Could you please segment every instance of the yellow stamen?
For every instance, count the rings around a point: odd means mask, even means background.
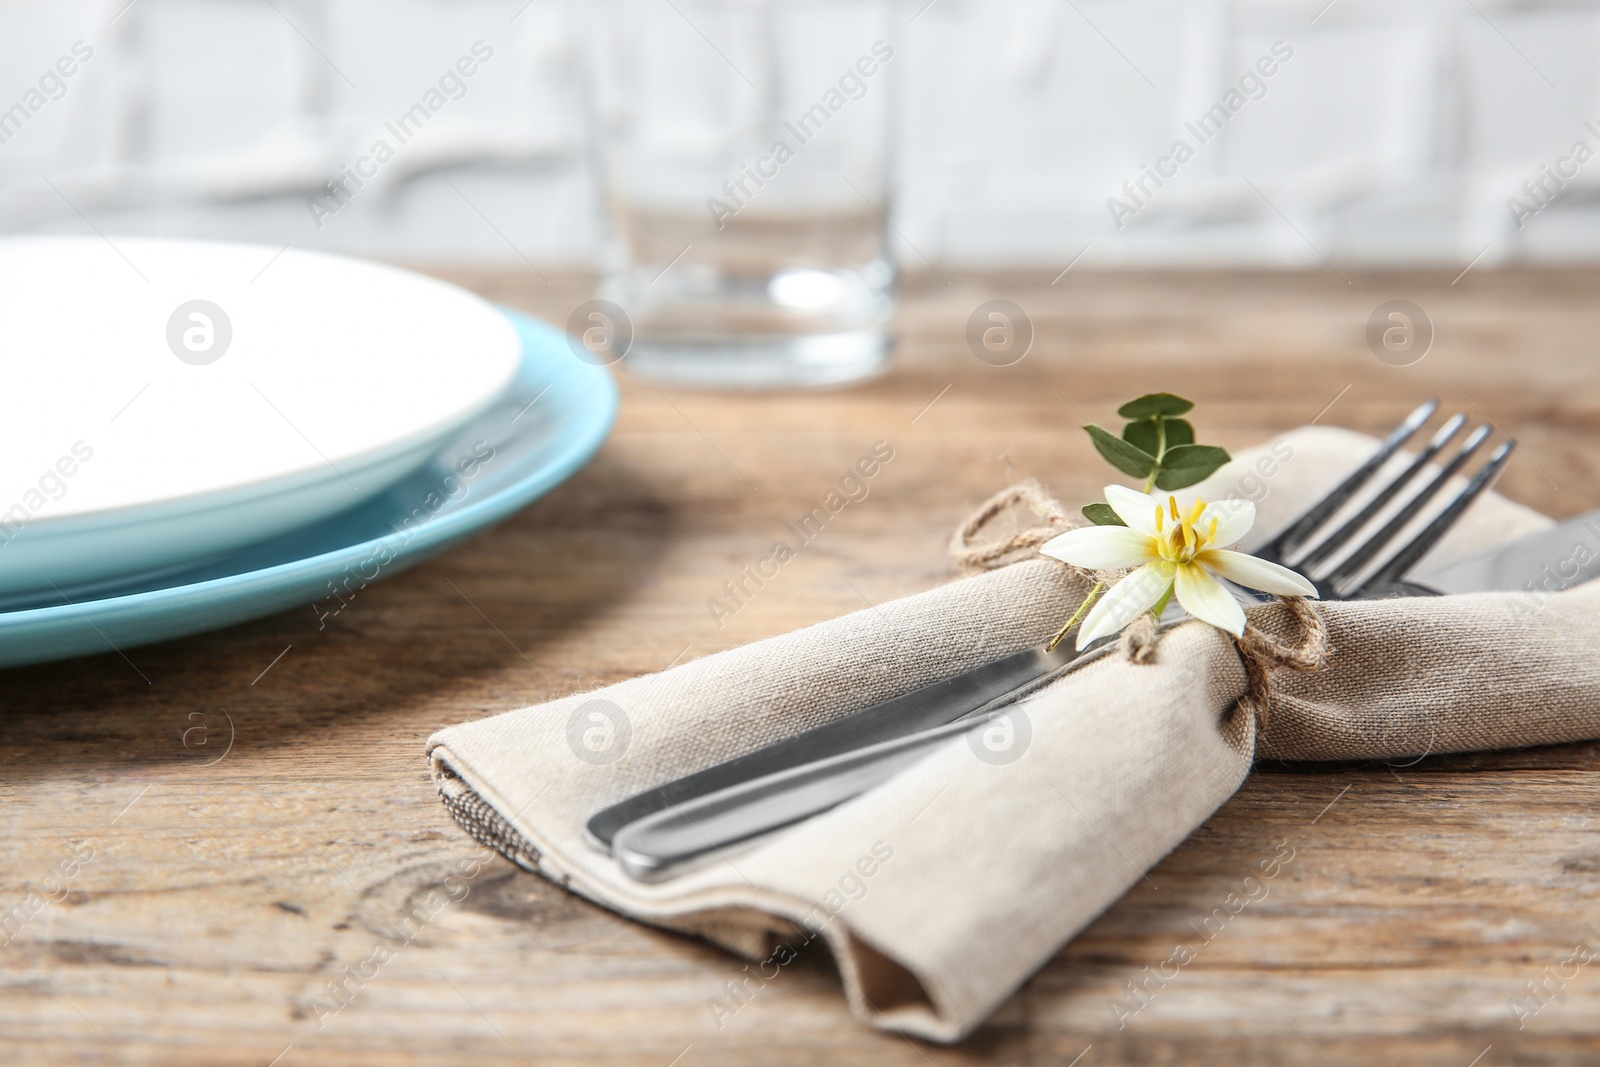
[[[1207,536],[1207,541],[1215,542],[1219,523],[1219,517],[1214,516],[1210,524]]]
[[[1175,496],[1169,496],[1169,504],[1172,518],[1175,522],[1180,520],[1180,516]]]
[[[1162,532],[1164,527],[1164,511],[1158,503],[1155,507],[1155,515],[1158,534]]]
[[[1203,500],[1197,499],[1186,521],[1191,526],[1198,521],[1205,509],[1207,503]]]

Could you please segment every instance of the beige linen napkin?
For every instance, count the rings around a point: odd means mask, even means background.
[[[1046,688],[1017,715],[1011,763],[997,759],[971,737],[952,740],[900,776],[848,803],[657,885],[634,882],[583,837],[585,819],[608,803],[1045,639],[1082,600],[1087,582],[1042,557],[593,692],[445,729],[428,746],[438,787],[449,809],[468,831],[524,866],[630,918],[703,935],[777,973],[799,946],[820,935],[838,960],[849,1004],[864,1022],[943,1042],[963,1038],[1054,953],[1231,797],[1257,756],[1296,759],[1379,757],[1557,742],[1600,736],[1600,664],[1592,654],[1600,584],[1551,597],[1515,594],[1319,605],[1335,649],[1324,668],[1313,673],[1273,672],[1266,728],[1234,707],[1246,690],[1246,673],[1230,638],[1203,624],[1187,623],[1164,633],[1150,663],[1108,657]],[[1242,456],[1199,489],[1210,499],[1234,492],[1259,501],[1258,542],[1369,455],[1375,441],[1346,431],[1307,427]],[[1439,563],[1548,526],[1549,520],[1491,493],[1432,554]],[[1274,605],[1252,610],[1252,620],[1270,632],[1294,635],[1288,611]]]

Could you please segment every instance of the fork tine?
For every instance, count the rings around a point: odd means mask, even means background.
[[[1459,453],[1449,461],[1435,478],[1415,494],[1382,529],[1368,539],[1322,579],[1332,586],[1355,575],[1368,565],[1389,542],[1416,517],[1421,508],[1453,477],[1489,436],[1492,429],[1487,423],[1474,431],[1464,443]]]
[[[1435,397],[1416,408],[1382,443],[1373,455],[1321,500],[1312,506],[1291,524],[1252,552],[1260,558],[1281,563],[1286,554],[1298,548],[1320,527],[1358,492],[1381,466],[1419,429],[1432,417],[1441,403]]]
[[[1306,569],[1323,561],[1350,542],[1354,535],[1368,524],[1456,435],[1467,420],[1466,414],[1457,414],[1445,423],[1406,469],[1375,495],[1354,517],[1292,564],[1295,569],[1304,573]]]
[[[1406,575],[1455,523],[1470,504],[1490,486],[1517,446],[1515,440],[1507,440],[1498,447],[1485,465],[1462,492],[1409,543],[1378,569],[1361,587],[1361,593],[1401,581]]]

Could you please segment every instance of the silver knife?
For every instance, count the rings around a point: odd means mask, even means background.
[[[808,818],[875,787],[927,755],[936,744],[978,727],[1001,715],[1008,700],[998,700],[908,734],[902,721],[892,737],[806,764],[787,763],[774,771],[709,792],[689,793],[689,800],[665,800],[650,813],[610,828],[610,847],[625,872],[639,881],[654,880],[686,861]],[[1537,596],[1550,595],[1600,577],[1600,514],[1599,510],[1435,570],[1410,581],[1389,586],[1373,595],[1432,595],[1521,590]],[[1048,676],[1051,680],[1110,651],[1114,643],[1109,640],[1070,658]]]

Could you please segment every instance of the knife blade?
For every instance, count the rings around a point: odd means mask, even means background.
[[[1552,594],[1600,577],[1600,509],[1559,523],[1549,529],[1524,536],[1509,544],[1473,555],[1420,576],[1407,583],[1434,592],[1446,594],[1518,590],[1538,594]]]
[[[897,736],[855,751],[836,753],[809,764],[793,765],[681,801],[662,804],[651,813],[612,829],[611,850],[626,873],[640,881],[653,881],[696,857],[793,824],[854,797],[887,780],[930,753],[935,745],[1003,715],[1008,701],[991,701],[973,712],[910,734],[900,729]],[[1378,595],[1432,595],[1521,590],[1536,594],[1560,592],[1600,577],[1600,509],[1389,587]],[[1091,648],[1061,668],[1054,676],[1090,662],[1115,646],[1108,642]]]

